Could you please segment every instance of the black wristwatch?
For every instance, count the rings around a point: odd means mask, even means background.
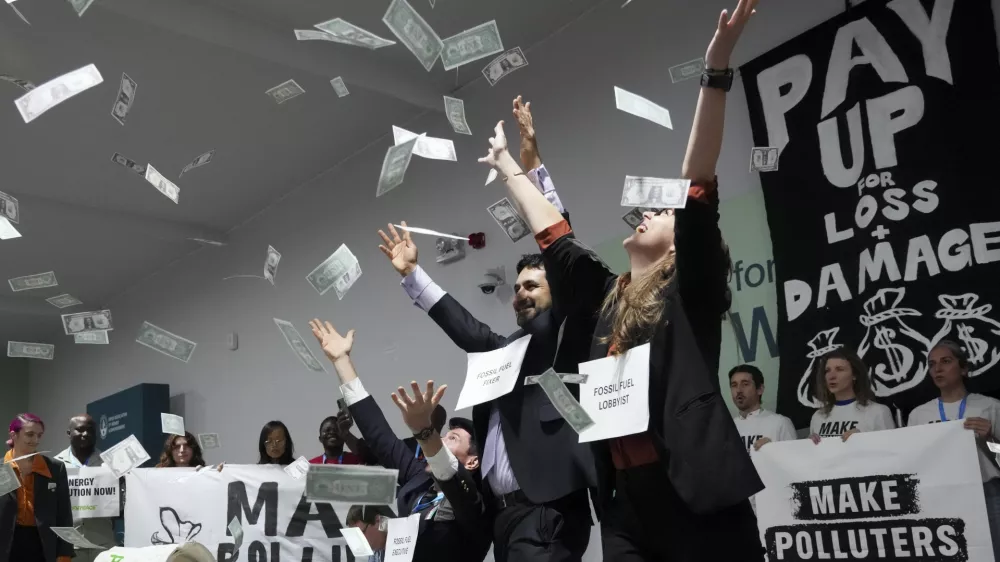
[[[733,69],[719,70],[715,70],[706,68],[703,73],[701,79],[701,86],[711,88],[720,89],[724,91],[729,92],[732,86],[734,75]]]
[[[413,434],[414,438],[419,441],[425,441],[435,432],[435,428],[431,427],[426,428]]]

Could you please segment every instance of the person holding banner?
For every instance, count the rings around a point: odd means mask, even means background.
[[[987,512],[992,539],[995,559],[1000,561],[1000,469],[997,464],[997,455],[991,451],[989,444],[998,442],[996,438],[1000,429],[1000,401],[984,395],[967,392],[966,381],[969,375],[969,357],[958,343],[950,340],[942,340],[931,349],[927,360],[932,380],[939,391],[939,397],[915,408],[909,415],[907,426],[962,420],[966,429],[974,431],[976,435],[980,470],[982,475]]]
[[[200,445],[197,439],[190,432],[186,432],[184,436],[178,435],[170,435],[165,442],[163,450],[156,468],[167,467],[204,467],[205,463]]]
[[[100,456],[101,452],[96,446],[97,427],[95,422],[89,414],[80,414],[70,419],[67,432],[70,442],[70,446],[54,457],[66,465],[68,471],[75,471],[76,475],[81,468],[95,468],[102,467],[104,463]],[[89,517],[78,520],[74,518],[74,523],[85,536],[94,544],[113,545],[116,541],[111,518],[97,518]],[[77,549],[74,556],[74,562],[93,562],[100,553],[94,549]]]
[[[275,464],[286,466],[295,462],[294,445],[290,433],[284,423],[276,419],[265,424],[261,430],[258,443],[259,455],[258,464]]]
[[[764,377],[760,369],[752,365],[744,364],[732,368],[729,373],[731,396],[739,412],[733,419],[748,451],[757,450],[768,443],[796,439],[797,435],[793,424],[789,418],[762,408],[761,402],[764,389]]]
[[[561,215],[525,178],[507,149],[502,120],[496,127],[488,155],[479,161],[495,167],[534,233],[542,252],[554,300],[566,304],[570,324],[598,317],[590,356],[594,361],[580,365],[580,372],[609,384],[580,383],[581,405],[587,392],[603,396],[589,414],[604,416],[609,421],[594,426],[605,437],[591,441],[601,479],[602,539],[605,560],[628,561],[763,560],[756,520],[748,498],[763,488],[721,396],[717,373],[721,343],[721,317],[728,308],[727,281],[730,267],[719,227],[718,196],[715,169],[721,149],[726,97],[734,72],[728,67],[734,47],[757,3],[753,0],[740,0],[731,18],[723,11],[706,54],[706,69],[681,175],[691,182],[684,208],[649,211],[624,245],[630,260],[630,271],[618,277],[591,250],[579,242]]]
[[[353,329],[342,337],[330,323],[315,319],[309,322],[314,335],[334,367],[341,384],[341,391],[360,432],[375,456],[381,460],[384,467],[398,470],[397,512],[401,518],[420,513],[417,542],[413,556],[415,562],[474,562],[483,560],[488,552],[491,539],[485,505],[474,474],[479,468],[478,448],[469,423],[457,423],[453,420],[447,435],[440,436],[433,427],[431,414],[443,396],[446,386],[435,390],[432,381],[428,381],[426,391],[421,393],[417,383],[413,381],[414,398],[410,398],[401,386],[393,400],[401,410],[404,420],[425,452],[426,462],[417,460],[410,449],[395,435],[377,404],[365,389],[355,370],[350,354],[354,339]]]
[[[888,407],[875,401],[867,367],[855,352],[847,348],[841,347],[825,354],[817,361],[814,373],[814,395],[823,406],[813,414],[810,424],[810,438],[815,444],[825,437],[839,437],[845,441],[854,433],[892,429],[896,427],[891,411]]]
[[[73,527],[73,522],[66,469],[63,463],[38,453],[38,445],[44,433],[44,422],[34,414],[24,413],[15,417],[9,425],[8,451],[4,457],[4,464],[10,464],[19,483],[18,488],[0,496],[0,562],[70,562],[75,548],[51,531],[51,527]]]
[[[309,460],[309,464],[341,464],[360,465],[369,464],[361,454],[367,449],[363,442],[350,432],[350,428],[353,423],[348,411],[344,410],[334,416],[329,416],[322,421],[319,430],[319,440],[325,449],[323,454]],[[345,444],[351,447],[350,451],[344,451]]]

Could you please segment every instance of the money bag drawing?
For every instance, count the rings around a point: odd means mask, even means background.
[[[160,507],[160,521],[166,536],[161,538],[159,531],[153,533],[150,540],[152,545],[179,544],[189,542],[201,532],[203,526],[199,523],[194,523],[181,520],[179,515],[173,508],[167,507]]]
[[[930,346],[930,340],[906,323],[905,318],[923,316],[916,309],[900,307],[906,292],[905,288],[886,288],[880,290],[863,304],[864,312],[858,319],[867,330],[858,346],[858,354],[868,366],[873,389],[877,397],[883,397],[909,390],[922,382],[928,372],[926,359]]]
[[[807,353],[807,357],[810,361],[798,385],[797,393],[800,403],[811,408],[818,408],[823,405],[815,399],[813,389],[813,376],[816,360],[831,351],[844,346],[833,341],[841,328],[835,327],[819,332],[808,344],[813,350]]]
[[[944,320],[944,324],[933,340],[934,345],[944,339],[958,342],[969,358],[969,376],[974,377],[986,372],[1000,361],[1000,322],[986,316],[992,309],[992,304],[977,305],[980,296],[970,293],[961,295],[940,295],[938,298],[942,306],[935,314],[935,318]]]

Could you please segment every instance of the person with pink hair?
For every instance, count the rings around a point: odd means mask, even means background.
[[[75,548],[52,533],[51,527],[73,527],[66,468],[63,463],[38,453],[38,447],[45,430],[44,422],[34,414],[24,413],[16,416],[9,425],[8,451],[4,457],[4,465],[11,465],[19,487],[0,497],[0,562],[70,562]],[[0,483],[10,474],[5,469],[0,474]]]

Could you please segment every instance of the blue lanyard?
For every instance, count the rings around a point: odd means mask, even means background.
[[[438,492],[437,496],[433,500],[426,502],[422,503],[418,503],[413,509],[410,513],[416,513],[428,507],[437,506],[444,499],[444,495],[442,492]]]
[[[419,459],[421,455],[421,447],[418,443],[415,452],[415,459]]]
[[[966,395],[961,401],[959,406],[958,419],[960,420],[964,418],[966,407],[968,395]],[[939,397],[938,402],[940,420],[943,422],[949,421],[947,418],[945,413],[943,401]]]
[[[338,460],[337,464],[343,464],[343,453],[338,456]],[[322,456],[322,464],[327,464],[327,455],[324,453]]]

